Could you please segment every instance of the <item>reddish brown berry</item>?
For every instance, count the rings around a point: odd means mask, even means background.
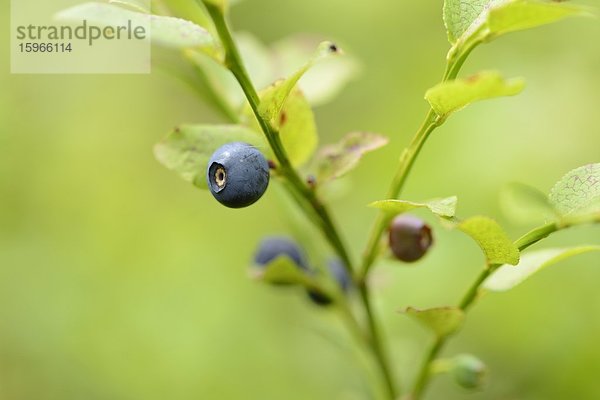
[[[401,215],[393,219],[389,229],[389,247],[396,258],[405,262],[413,262],[422,258],[433,243],[433,240],[431,228],[421,219],[410,215]]]

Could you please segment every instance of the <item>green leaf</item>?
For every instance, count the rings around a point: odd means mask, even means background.
[[[545,222],[557,219],[557,214],[554,208],[550,203],[548,198],[545,194],[533,187],[519,183],[511,183],[502,190],[500,196],[500,204],[505,214],[509,216],[517,222],[527,224]]]
[[[304,37],[290,37],[277,42],[270,49],[248,32],[238,32],[234,35],[241,55],[253,83],[258,88],[264,88],[271,84],[277,77],[292,75],[309,59],[314,56],[315,48],[314,40]],[[297,85],[302,91],[311,105],[320,104],[330,100],[348,81],[354,77],[358,69],[356,62],[348,55],[341,57],[326,57],[321,59],[303,75]],[[244,102],[245,96],[238,83],[230,72],[220,63],[215,63],[213,54],[206,55],[201,52],[188,50],[185,55],[199,68],[216,92],[220,94],[231,107],[241,107]]]
[[[189,21],[173,17],[152,15],[132,11],[114,5],[90,2],[78,5],[59,12],[55,17],[61,21],[79,23],[83,20],[98,26],[127,26],[130,20],[133,26],[149,27],[152,43],[162,46],[176,49],[195,48],[204,49],[208,52],[213,52],[216,48],[216,44],[213,38],[207,30]]]
[[[335,144],[324,146],[318,153],[315,160],[316,178],[319,183],[339,178],[355,168],[364,154],[375,150],[387,144],[389,139],[381,135],[368,132],[350,132],[341,141]]]
[[[487,18],[487,27],[489,31],[486,39],[491,39],[506,33],[533,28],[539,26],[549,24],[571,16],[582,15],[586,13],[584,8],[575,5],[567,4],[560,2],[551,2],[535,0],[512,0],[491,9]]]
[[[443,17],[450,43],[456,43],[461,37],[482,15],[493,1],[489,0],[445,0],[443,8]]]
[[[176,172],[185,180],[202,189],[207,189],[206,176],[206,170],[208,162],[215,150],[227,143],[239,141],[251,144],[262,150],[266,147],[261,137],[251,130],[243,126],[237,125],[183,125],[173,131],[165,138],[154,146],[154,153],[157,160],[167,168]]]
[[[552,2],[536,0],[445,0],[444,7],[444,20],[447,30],[449,40],[453,45],[454,50],[469,42],[478,41],[489,41],[501,35],[509,32],[531,28],[551,23],[573,15],[583,15],[587,13],[585,8],[556,1]]]
[[[555,248],[529,252],[523,255],[517,267],[506,265],[501,266],[484,282],[483,287],[491,291],[506,291],[518,285],[535,273],[548,266],[573,256],[589,252],[600,251],[600,246],[595,245],[583,246],[565,248]]]
[[[590,164],[574,169],[561,178],[554,186],[549,194],[550,202],[554,207],[563,217],[593,215],[600,216],[600,163]]]
[[[484,216],[475,216],[457,224],[457,228],[471,237],[480,247],[484,252],[488,265],[497,264],[509,264],[516,265],[519,261],[519,251],[498,223],[492,219]]]
[[[377,208],[385,212],[390,218],[417,208],[427,208],[434,214],[444,218],[449,218],[454,217],[457,203],[457,196],[447,197],[448,198],[435,199],[420,203],[402,200],[383,200],[374,202],[368,205],[370,207]]]
[[[262,94],[259,108],[259,112],[262,117],[268,121],[271,121],[279,115],[288,97],[292,92],[301,77],[317,62],[331,55],[340,54],[340,50],[336,45],[331,42],[323,42],[318,47],[316,52],[301,68],[288,78],[277,82],[268,90]]]
[[[289,257],[284,255],[276,258],[267,265],[254,268],[251,272],[254,278],[259,279],[264,282],[280,285],[285,285],[296,284],[311,288],[315,287],[316,283],[310,275],[295,264]]]
[[[142,0],[109,0],[108,3],[117,5],[125,7],[135,11],[148,14],[150,13],[149,2]]]
[[[454,307],[443,307],[420,310],[410,307],[403,312],[407,315],[433,331],[439,338],[444,337],[456,332],[462,325],[465,318],[465,314],[461,309]]]
[[[342,57],[323,57],[303,75],[298,82],[298,86],[305,95],[311,105],[320,105],[332,100],[342,89],[350,81],[360,72],[360,66],[356,59],[345,52]],[[289,76],[293,74],[313,56],[315,48],[321,40],[314,36],[302,34],[287,37],[272,44],[272,62],[275,68],[275,76]]]
[[[278,130],[282,143],[293,166],[298,167],[306,163],[313,156],[318,144],[318,134],[313,112],[310,105],[303,94],[299,89],[295,88],[287,99],[278,115],[271,122],[274,128]],[[246,105],[244,112],[248,125],[258,132],[262,132],[250,107]],[[268,96],[270,91],[277,90],[278,83],[262,92],[261,97]]]
[[[170,15],[188,20],[212,32],[216,35],[214,31],[214,26],[211,19],[208,15],[206,10],[199,1],[181,0],[167,0],[168,4],[165,4],[166,7],[161,7],[160,2],[154,2],[154,9],[156,14],[165,15]]]
[[[225,102],[231,109],[240,109],[244,103],[245,97],[244,93],[239,84],[233,75],[221,62],[217,63],[214,58],[201,52],[197,51],[188,50],[184,53],[192,63],[199,68],[199,72],[204,75],[212,88]],[[242,32],[235,34],[235,40],[244,63],[253,83],[257,87],[262,87],[273,81],[274,72],[269,49],[249,33]]]
[[[484,71],[465,79],[458,79],[441,83],[433,87],[426,92],[425,97],[439,117],[445,118],[450,114],[461,109],[474,102],[504,96],[512,96],[521,92],[524,87],[524,80],[520,78],[505,80],[498,72],[492,71]]]
[[[240,52],[241,57],[255,87],[262,89],[267,87],[276,79],[284,75],[278,75],[273,60],[271,49],[261,42],[257,37],[250,33],[246,32],[237,32],[235,35],[235,40]]]

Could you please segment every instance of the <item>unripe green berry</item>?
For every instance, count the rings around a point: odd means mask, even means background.
[[[455,357],[452,372],[454,379],[459,386],[468,389],[477,389],[482,387],[485,381],[485,378],[487,374],[487,368],[485,364],[475,356],[467,354],[462,354]]]

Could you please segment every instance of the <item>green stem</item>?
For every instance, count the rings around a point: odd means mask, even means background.
[[[432,364],[435,360],[450,336],[441,336],[435,340],[426,354],[412,391],[411,400],[419,400],[422,396],[430,381],[431,374],[430,373]],[[466,312],[473,306],[478,297],[482,285],[485,281],[500,265],[494,264],[486,267],[477,277],[467,290],[457,307]],[[569,226],[559,226],[555,223],[551,223],[534,229],[521,237],[514,242],[515,246],[521,251],[547,237],[558,230],[567,228]]]
[[[534,229],[524,235],[515,242],[516,247],[521,251],[547,237],[558,230],[566,229],[568,225],[559,226],[555,223],[550,223]]]
[[[483,283],[498,266],[497,265],[493,265],[487,267],[483,269],[465,293],[463,297],[458,306],[462,311],[467,311],[469,307],[473,304],[480,292],[480,288]]]
[[[446,121],[442,118],[438,117],[431,107],[427,113],[423,122],[413,137],[409,145],[402,153],[396,173],[390,185],[387,196],[388,199],[394,199],[400,196],[415,162],[431,133]],[[376,259],[378,254],[379,242],[388,221],[383,210],[378,215],[372,227],[362,261],[358,277],[358,281],[364,281]],[[448,60],[441,82],[445,82],[449,80],[455,79],[470,53],[482,42],[474,41],[465,46],[464,49],[457,53]]]
[[[259,111],[260,98],[247,72],[227,24],[222,10],[218,7],[209,3],[204,3],[212,19],[225,51],[225,63],[240,85],[257,120],[273,152],[278,163],[278,172],[290,183],[286,187],[290,190],[294,191],[295,197],[302,205],[303,210],[310,206],[318,218],[318,224],[327,239],[338,255],[344,262],[349,271],[352,272],[352,262],[326,207],[320,201],[313,190],[308,187],[299,176],[291,164],[281,141],[279,133],[270,123],[262,117]]]
[[[445,344],[446,340],[446,337],[438,337],[431,346],[427,352],[415,384],[412,393],[409,397],[410,400],[416,400],[420,399],[424,391],[427,387],[428,382],[431,375],[431,365]]]
[[[387,198],[392,199],[398,197],[403,189],[414,164],[430,134],[438,127],[444,123],[444,119],[439,118],[431,107],[427,113],[423,122],[413,137],[409,145],[402,153],[396,173],[390,185]],[[389,220],[384,213],[380,211],[372,227],[357,278],[358,284],[361,289],[361,293],[367,314],[367,318],[377,343],[382,343],[368,301],[370,296],[366,282],[367,276],[378,255],[380,239]],[[456,55],[448,60],[441,82],[455,79],[469,55],[480,42],[472,42]],[[443,345],[443,339],[430,350],[433,358]],[[381,370],[387,369],[387,362],[384,355],[379,357]],[[419,380],[426,382],[428,374],[426,373]],[[382,348],[374,348],[374,350],[383,353]],[[388,388],[393,392],[393,385]],[[389,371],[383,375],[389,375]],[[429,368],[429,362],[426,367]]]
[[[390,366],[385,347],[372,309],[368,289],[365,282],[361,282],[359,289],[361,299],[363,304],[370,333],[370,341],[373,352],[374,352],[376,361],[384,381],[386,392],[390,399],[395,399],[398,392],[393,376],[392,370]]]
[[[234,123],[239,123],[239,116],[238,114],[223,96],[219,95],[213,83],[208,78],[203,69],[199,67],[193,60],[190,60],[195,76],[199,83],[190,78],[183,77],[179,78],[185,83],[186,83],[201,96],[206,96],[207,100],[207,103],[213,105],[215,109],[230,121]]]
[[[400,158],[399,166],[388,191],[387,198],[389,199],[397,197],[402,189],[414,164],[415,161],[428,137],[438,125],[437,117],[434,111],[430,109],[424,121],[408,147],[404,150]],[[386,227],[388,220],[384,212],[380,212],[372,228],[364,255],[359,276],[359,280],[364,281],[378,254],[378,244],[382,234]]]
[[[442,79],[442,82],[455,79],[460,71],[460,70],[470,54],[476,47],[483,42],[480,40],[474,40],[464,45],[464,47],[460,50],[458,50],[456,54],[450,57],[447,64],[447,67]]]
[[[379,376],[382,375],[382,389],[387,397],[391,400],[396,398],[396,394],[393,381],[385,377],[391,377],[391,374],[387,370],[387,364],[383,364],[379,361],[383,359],[385,353],[381,351],[381,357],[374,357],[373,342],[371,341],[369,336],[365,335],[360,325],[354,316],[348,305],[348,303],[342,299],[337,304],[340,316],[351,334],[359,345],[360,349],[368,355],[369,359],[373,360],[378,381],[379,383]],[[382,368],[386,368],[386,372],[382,372]],[[375,376],[370,378],[371,379],[375,378]]]
[[[315,192],[304,183],[291,164],[279,137],[279,132],[259,113],[260,98],[249,77],[227,24],[222,10],[218,7],[207,2],[203,2],[212,19],[225,51],[225,64],[233,74],[240,85],[257,120],[278,162],[277,171],[287,182],[286,187],[294,199],[315,225],[319,227],[330,244],[345,264],[349,272],[353,275],[352,262],[326,207],[318,198]],[[361,299],[367,318],[369,333],[369,344],[374,358],[379,367],[389,400],[394,400],[396,396],[396,390],[393,377],[389,367],[371,307],[366,286],[360,285],[361,291]],[[352,326],[352,330],[356,330],[356,326]]]

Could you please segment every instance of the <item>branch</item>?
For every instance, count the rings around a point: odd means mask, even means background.
[[[397,391],[391,369],[388,363],[384,348],[371,307],[367,289],[365,285],[361,285],[353,274],[352,262],[326,207],[318,198],[314,191],[305,184],[291,164],[279,137],[279,132],[266,120],[259,113],[260,98],[249,77],[229,29],[222,9],[203,0],[204,4],[212,19],[225,51],[225,64],[232,73],[240,85],[255,116],[279,164],[278,169],[285,181],[285,187],[310,220],[320,229],[338,255],[343,261],[350,274],[356,281],[361,293],[361,300],[367,319],[367,325],[369,332],[368,344],[382,376],[388,398],[394,400],[397,396]],[[357,328],[353,326],[353,332]]]
[[[422,148],[432,132],[437,128],[443,124],[445,120],[436,115],[431,107],[427,113],[423,122],[413,137],[408,147],[402,152],[398,168],[388,190],[387,199],[395,199],[399,197],[405,185],[414,164]],[[364,252],[361,266],[358,277],[360,281],[365,281],[368,274],[377,257],[378,243],[386,227],[385,224],[387,220],[383,211],[380,212],[371,229],[366,248]],[[446,68],[443,75],[441,82],[455,79],[464,63],[470,54],[481,42],[479,41],[474,41],[465,48],[457,52],[447,60]]]
[[[449,337],[447,336],[441,336],[434,341],[426,355],[409,398],[412,400],[417,400],[421,398],[430,381],[431,375],[431,365],[445,345]],[[547,237],[551,234],[559,230],[566,229],[569,225],[558,226],[555,222],[537,228],[527,233],[513,243],[520,251],[524,250],[534,244]],[[500,265],[494,264],[486,267],[469,287],[457,307],[466,312],[473,306],[477,298],[483,283]]]

